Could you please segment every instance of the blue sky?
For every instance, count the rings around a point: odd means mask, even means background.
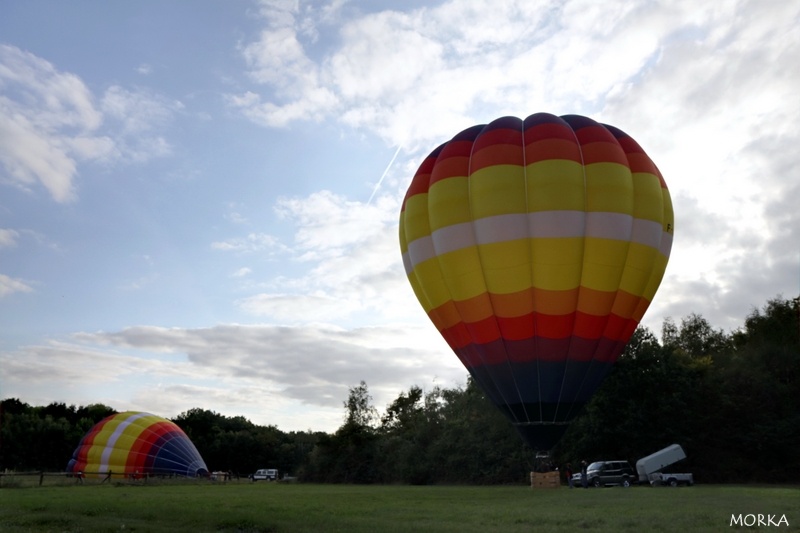
[[[523,117],[538,111],[585,114],[631,133],[660,167],[671,190],[676,210],[675,241],[666,277],[644,321],[657,334],[665,317],[679,319],[695,311],[726,331],[739,326],[750,311],[778,294],[791,298],[800,292],[799,151],[800,93],[800,4],[757,0],[702,6],[693,1],[470,1],[448,2],[289,1],[63,2],[3,2],[0,8],[0,398],[17,397],[32,404],[101,402],[119,409],[141,409],[169,417],[196,406],[289,430],[334,430],[341,422],[347,389],[365,379],[380,409],[410,387],[463,384],[466,374],[419,308],[404,276],[397,240],[397,218],[403,193],[423,156],[463,128],[508,114]]]

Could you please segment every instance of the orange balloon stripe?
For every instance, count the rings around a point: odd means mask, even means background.
[[[576,310],[584,313],[590,315],[606,316],[611,310],[617,294],[622,291],[614,291],[616,292],[594,290],[587,287],[580,287],[579,294]]]
[[[501,295],[484,293],[468,300],[457,302],[449,301],[430,312],[430,318],[439,331],[446,334],[459,324],[466,324],[466,331],[478,335],[471,340],[481,343],[502,337],[517,339],[526,338],[535,330],[545,332],[538,335],[550,338],[563,338],[574,332],[584,338],[598,338],[602,335],[618,340],[623,339],[622,335],[641,321],[641,314],[649,303],[646,299],[621,291],[606,293],[581,287],[580,292],[589,296],[581,299],[577,312],[575,302],[580,289],[565,291],[549,291],[538,289],[530,291],[534,298],[520,298],[519,293]],[[487,328],[486,324],[500,323],[499,330],[495,327]],[[463,345],[464,339],[454,344]],[[592,303],[592,297],[598,299]]]
[[[450,318],[449,324],[459,321],[470,322],[476,322],[494,313],[494,307],[492,297],[488,292],[485,292],[467,300],[453,302],[455,315]],[[515,314],[524,314],[524,311]],[[448,324],[442,324],[446,327]]]
[[[438,181],[444,179],[457,176],[466,177],[469,170],[469,158],[471,154],[473,143],[467,139],[460,141],[452,141],[448,143],[442,148],[430,177],[430,184],[431,186]]]
[[[479,170],[501,164],[506,165],[514,165],[522,167],[524,163],[523,151],[520,143],[515,144],[495,144],[473,152],[471,157],[469,171],[473,173]]]
[[[449,345],[463,345],[468,336],[465,327],[461,329],[453,327],[463,323],[458,320],[446,304],[436,309],[432,310],[428,315],[433,324],[439,331]]]
[[[606,142],[592,142],[587,144],[582,144],[580,148],[583,156],[583,163],[586,165],[603,162],[616,163],[628,167],[629,164],[628,159],[616,143]]]
[[[430,312],[438,317],[435,322],[440,330],[448,327],[459,321],[474,322],[482,319],[490,314],[505,317],[523,316],[535,312],[547,315],[564,315],[577,310],[587,314],[604,315],[610,310],[619,316],[640,319],[635,312],[643,305],[650,304],[645,298],[620,290],[613,292],[599,291],[583,287],[569,290],[555,291],[535,288],[508,294],[496,294],[482,293],[472,298],[461,301],[448,301]]]
[[[458,303],[450,300],[430,311],[429,315],[435,326],[441,331],[445,330],[460,322],[470,323],[478,321],[485,317],[472,316],[472,320],[464,320],[457,307]]]
[[[439,160],[430,177],[430,187],[439,181],[453,177],[461,177],[466,178],[469,167],[469,156],[454,155],[447,158]]]
[[[616,292],[614,301],[610,311],[618,316],[629,318],[635,318],[638,322],[642,317],[635,317],[635,311],[642,301],[646,302],[645,306],[650,303],[644,297],[631,294],[626,291],[620,290]]]
[[[449,327],[439,330],[453,348],[460,348],[471,343],[484,344],[501,339],[517,341],[534,338],[561,339],[573,336],[594,340],[605,338],[616,341],[627,341],[622,335],[638,325],[636,319],[620,317],[612,313],[607,316],[596,316],[577,311],[566,315],[548,315],[536,313],[518,317],[507,317],[491,316],[472,323],[458,322]]]
[[[646,154],[640,153],[632,153],[628,152],[627,156],[630,168],[632,173],[647,173],[660,176],[660,172],[650,158]],[[666,185],[662,182],[662,188]]]
[[[568,140],[559,138],[557,139],[546,139],[528,142],[525,147],[525,165],[541,161],[560,159],[558,160],[568,160],[580,163],[582,162],[580,150],[573,137]]]

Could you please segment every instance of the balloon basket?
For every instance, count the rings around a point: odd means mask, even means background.
[[[561,486],[560,473],[559,471],[552,471],[548,472],[530,472],[531,487],[532,489],[537,488],[550,488],[548,489],[558,488]]]

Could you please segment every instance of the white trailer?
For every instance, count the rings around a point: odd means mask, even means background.
[[[693,475],[690,473],[667,473],[657,472],[650,475],[650,482],[652,486],[667,485],[672,487],[676,487],[680,485],[685,485],[689,486],[693,485]]]
[[[693,484],[693,478],[691,474],[662,474],[661,470],[681,460],[686,458],[686,454],[680,445],[674,444],[667,447],[637,461],[636,468],[640,483],[648,482],[652,484],[665,484],[676,485],[676,480],[680,483],[684,483],[689,485]]]

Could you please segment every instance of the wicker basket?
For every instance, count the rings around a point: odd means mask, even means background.
[[[561,486],[560,473],[559,471],[553,471],[549,472],[530,472],[531,488],[558,488]]]

